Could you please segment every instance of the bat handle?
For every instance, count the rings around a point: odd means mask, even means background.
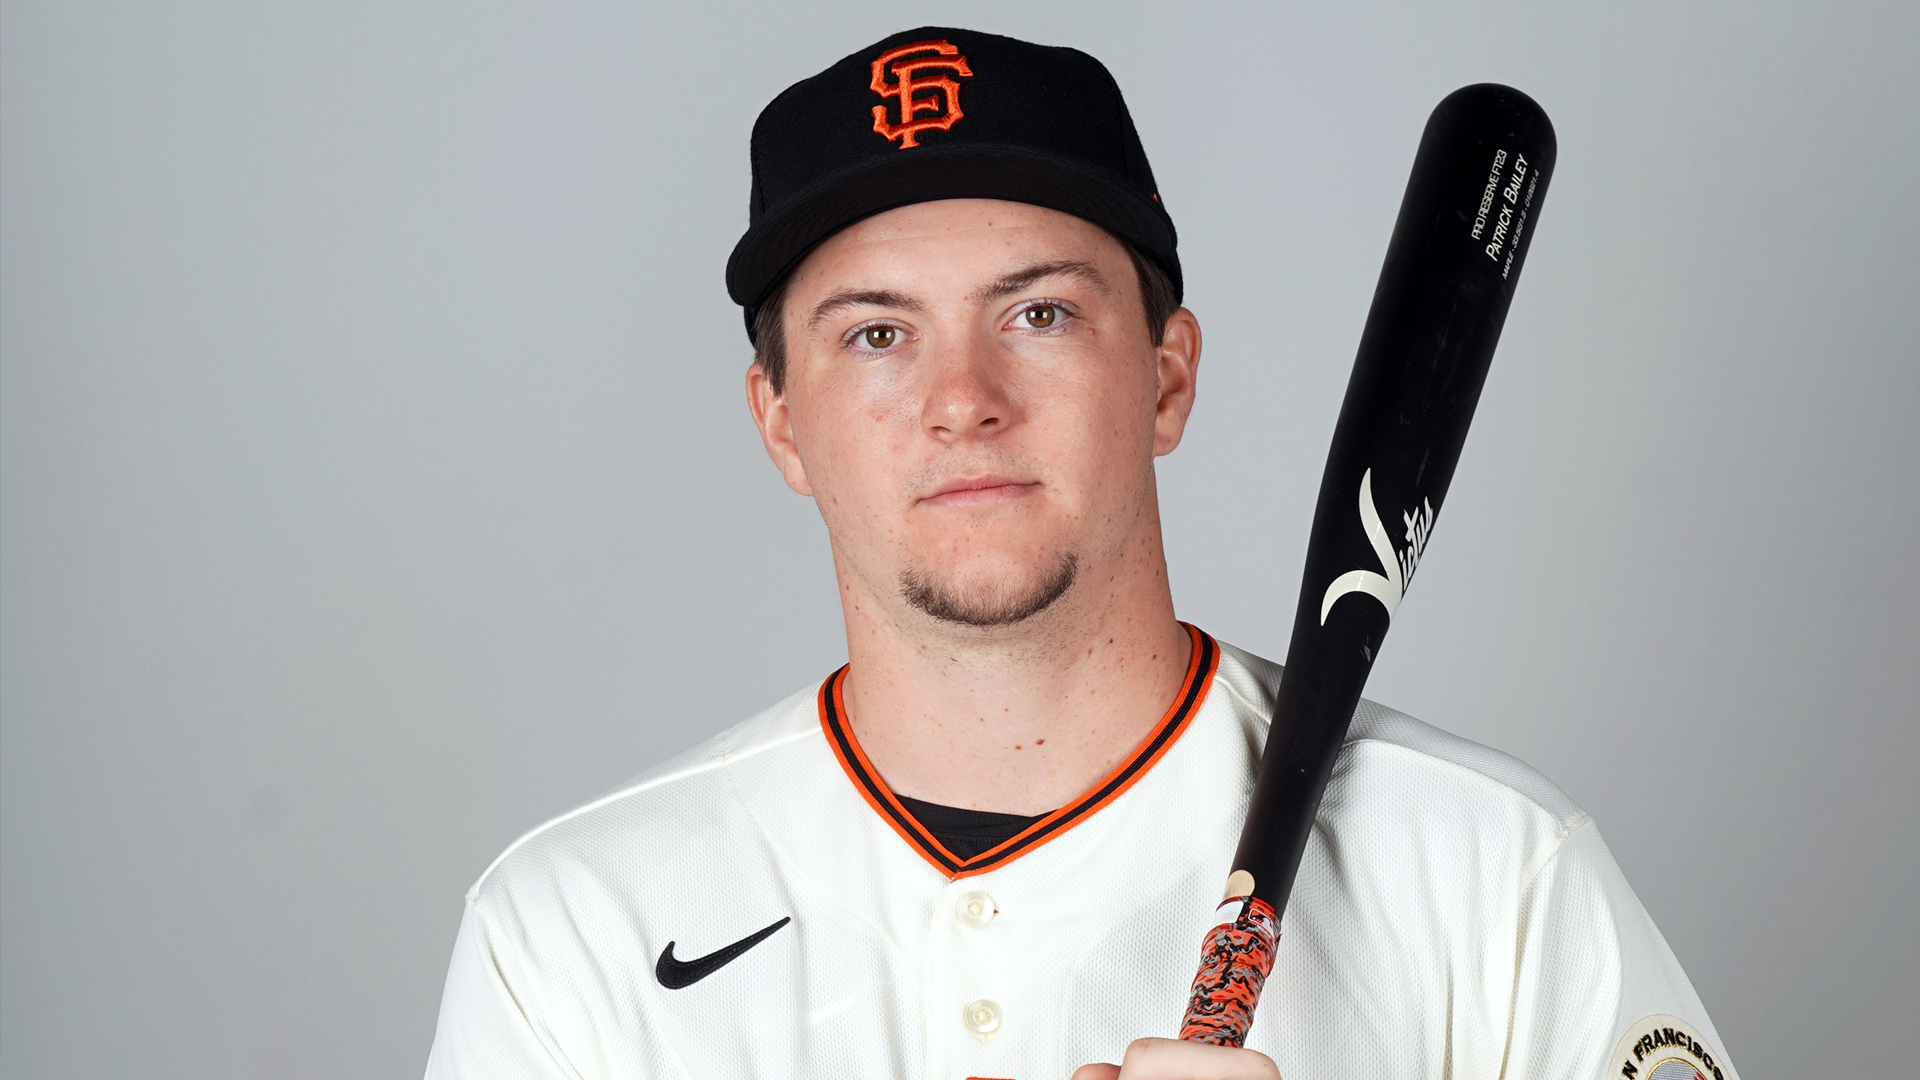
[[[1264,983],[1273,966],[1279,934],[1278,919],[1269,903],[1249,895],[1228,897],[1215,912],[1225,920],[1207,933],[1179,1037],[1183,1040],[1235,1047],[1244,1045]]]

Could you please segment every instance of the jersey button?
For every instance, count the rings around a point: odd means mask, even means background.
[[[963,1019],[969,1030],[980,1035],[992,1035],[999,1027],[1002,1020],[1001,1006],[996,1002],[981,998],[966,1005],[963,1012]]]
[[[983,928],[992,922],[998,911],[992,897],[983,891],[970,891],[960,896],[955,903],[956,918],[963,924],[975,928]]]

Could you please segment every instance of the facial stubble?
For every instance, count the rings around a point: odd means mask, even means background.
[[[909,604],[937,621],[977,628],[997,628],[1017,624],[1045,610],[1068,592],[1077,578],[1078,558],[1071,552],[1060,555],[1048,574],[1019,592],[1004,584],[971,594],[964,594],[949,582],[940,581],[909,569],[900,573],[900,594]]]

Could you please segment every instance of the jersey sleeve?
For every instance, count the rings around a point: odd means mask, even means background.
[[[489,933],[486,919],[470,900],[462,918],[446,983],[435,1036],[426,1071],[426,1080],[585,1080],[582,1074],[564,1060],[528,1009],[536,1007],[529,974],[499,933]]]
[[[1515,990],[1504,1077],[1538,1080],[1738,1080],[1707,1014],[1679,963],[1624,878],[1591,819],[1582,819],[1549,855],[1527,885],[1521,899]]]

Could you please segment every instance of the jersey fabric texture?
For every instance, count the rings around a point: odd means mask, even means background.
[[[512,845],[468,892],[429,1063],[428,1080],[748,1077],[1000,1078],[1062,1080],[1087,1061],[1118,1061],[1132,1038],[1176,1033],[1199,953],[1233,855],[1280,678],[1280,667],[1194,632],[1195,669],[1160,729],[1099,788],[985,852],[960,856],[892,816],[886,790],[863,787],[864,756],[838,716],[837,674],[645,776],[544,825]],[[1622,1038],[1647,1016],[1680,1017],[1737,1079],[1685,974],[1620,873],[1589,816],[1524,763],[1363,701],[1338,760],[1286,911],[1275,965],[1246,1045],[1273,1056],[1285,1077],[1626,1077],[1614,1047],[1636,1046],[1649,1073],[1655,1040]]]

